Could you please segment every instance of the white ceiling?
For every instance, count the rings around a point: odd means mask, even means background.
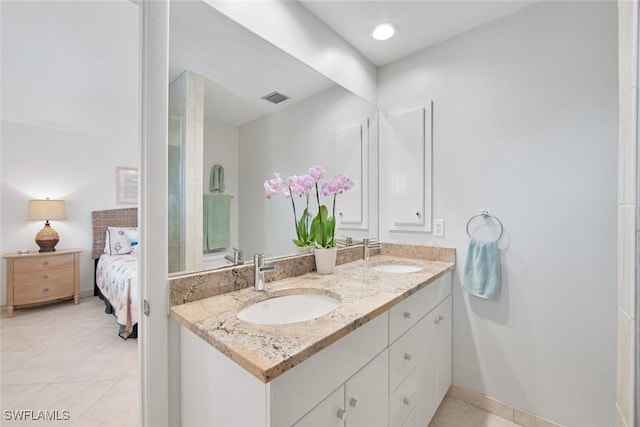
[[[299,0],[304,6],[328,25],[343,38],[372,62],[375,66],[382,66],[467,31],[532,5],[536,1],[520,0],[501,0],[497,1],[483,0],[416,0],[410,1],[394,0],[390,1],[376,0],[334,1],[318,0]],[[381,22],[391,22],[400,27],[397,35],[389,41],[377,41],[369,37],[370,28]]]

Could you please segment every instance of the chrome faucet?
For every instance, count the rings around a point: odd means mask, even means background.
[[[349,247],[353,245],[353,238],[349,236],[342,236],[344,237],[344,241],[337,241],[336,246],[343,247]]]
[[[370,259],[370,249],[381,249],[381,245],[378,241],[377,239],[369,238],[364,238],[363,241],[363,246],[364,250],[363,255],[363,260],[367,263]]]
[[[234,252],[233,251],[233,256],[229,255],[226,255],[225,258],[227,260],[235,265],[240,265],[244,263],[244,256],[243,251],[235,248],[232,248]]]
[[[264,266],[264,262],[265,254],[254,254],[254,287],[256,291],[264,291],[265,280],[264,277],[264,272],[268,271],[272,271],[276,269],[276,266],[273,265],[269,266]]]

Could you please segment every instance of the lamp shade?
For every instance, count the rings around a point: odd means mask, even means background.
[[[29,200],[28,207],[27,220],[66,220],[67,218],[65,200],[53,200],[47,199],[45,200]]]

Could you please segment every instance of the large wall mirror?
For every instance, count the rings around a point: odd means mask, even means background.
[[[251,261],[254,253],[264,253],[270,258],[296,254],[294,220],[291,200],[279,194],[267,200],[262,183],[277,173],[286,180],[287,176],[306,174],[310,166],[321,165],[330,179],[337,172],[346,173],[355,182],[354,189],[338,197],[336,234],[355,238],[376,237],[378,233],[377,195],[378,191],[378,108],[364,100],[253,33],[202,1],[181,1],[170,2],[169,125],[169,192],[168,197],[169,251],[169,273],[174,274],[197,271],[232,265],[224,256],[233,254],[233,247],[242,250],[246,261]],[[304,208],[304,200],[295,198],[299,216]],[[318,211],[313,200],[309,210]],[[323,198],[322,202],[331,206],[331,200]]]

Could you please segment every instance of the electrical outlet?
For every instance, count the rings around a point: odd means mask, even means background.
[[[433,222],[433,236],[436,237],[444,237],[444,219],[435,219]]]

